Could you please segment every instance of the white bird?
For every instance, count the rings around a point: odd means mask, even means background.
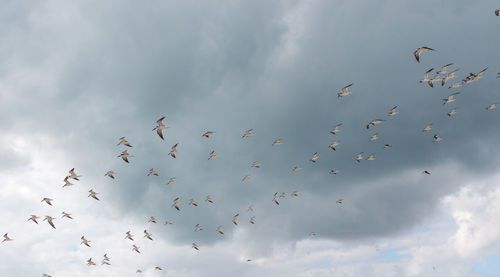
[[[147,176],[153,175],[158,176],[159,176],[158,172],[152,168],[151,168],[148,173]]]
[[[250,175],[245,175],[242,180],[241,182],[243,182],[250,179]]]
[[[424,73],[424,79],[420,80],[419,79],[419,83],[428,82],[430,81],[429,77],[429,73],[433,70],[435,69],[433,68],[430,69]]]
[[[492,110],[496,108],[496,105],[499,103],[494,103],[484,108],[487,110]]]
[[[117,173],[111,170],[109,171],[107,171],[104,176],[107,176],[113,179],[115,179],[115,176],[113,176]]]
[[[251,166],[252,167],[256,168],[260,168],[261,164],[257,162],[253,162]]]
[[[442,138],[441,138],[436,134],[433,136],[434,142],[438,142],[442,140]]]
[[[443,105],[450,103],[455,101],[455,98],[453,98],[457,95],[461,93],[458,92],[454,92],[456,93],[453,93],[447,96],[447,98],[442,99],[443,103]]]
[[[233,218],[232,222],[233,222],[234,225],[239,225],[237,223],[237,219],[239,215],[240,214],[236,214]]]
[[[108,254],[104,254],[103,259],[106,261],[110,261],[110,258],[106,255]]]
[[[341,204],[343,203],[343,199],[338,199],[336,202],[336,203]]]
[[[89,243],[92,241],[88,240],[83,236],[82,235],[81,240],[82,240],[80,244],[83,244],[88,247],[91,247]]]
[[[369,141],[373,141],[378,139],[377,133],[376,133],[372,135],[371,135],[369,139]]]
[[[455,73],[460,69],[457,69],[451,72],[446,76],[442,78],[442,86],[445,86],[443,85],[447,82],[446,81],[451,79],[456,78]]]
[[[440,71],[436,72],[436,74],[446,74],[447,72],[447,67],[451,66],[452,65],[454,64],[452,63],[448,63],[450,64],[447,64],[443,66],[442,66]]]
[[[342,126],[342,123],[338,123],[340,124],[336,124],[332,129],[330,132],[332,134],[337,134],[340,130],[340,126]]]
[[[76,174],[74,170],[74,168],[73,168],[69,171],[70,175],[69,177],[75,180],[79,181],[79,177],[81,177],[81,176]]]
[[[279,205],[278,198],[279,200],[278,193],[279,192],[276,192],[273,197],[273,202],[277,204],[278,205]]]
[[[433,88],[435,86],[433,85],[435,82],[439,82],[441,80],[439,75],[435,75],[433,78],[428,81],[428,85]]]
[[[125,162],[129,163],[129,162],[128,158],[133,157],[135,156],[129,154],[127,150],[124,150],[121,154],[116,157],[121,157]]]
[[[224,235],[224,233],[222,229],[222,226],[218,226],[217,228],[217,232],[223,235]]]
[[[124,138],[126,137],[123,137],[119,138],[119,144],[118,142],[117,146],[121,144],[126,145],[124,146],[132,147],[132,145]]]
[[[208,159],[209,160],[210,160],[217,157],[217,156],[213,150],[212,152],[211,150],[210,155]]]
[[[198,245],[197,244],[193,242],[192,244],[192,248],[193,248],[199,251]]]
[[[292,196],[297,197],[298,197],[298,191],[293,191],[291,194]]]
[[[198,206],[198,205],[195,200],[196,199],[190,199],[189,205]]]
[[[175,177],[171,177],[170,179],[169,177],[169,180],[167,184],[167,185],[172,184],[174,184],[176,179]]]
[[[249,223],[254,224],[255,224],[255,216],[253,216],[249,219]]]
[[[174,224],[172,222],[167,220],[164,225],[169,225]]]
[[[91,189],[90,188],[88,197],[91,197],[97,200],[99,200],[99,198],[97,196],[98,193],[94,191]]]
[[[62,186],[63,188],[68,186],[72,186],[75,185],[68,180],[70,177],[71,176],[66,176],[64,179],[65,184]]]
[[[272,143],[272,147],[273,146],[281,145],[282,144],[281,140],[282,142],[282,139],[277,139]]]
[[[416,50],[415,49],[414,55],[418,63],[419,61],[420,63],[420,54],[427,51],[435,51],[434,49],[424,46],[422,47],[421,47]]]
[[[293,171],[297,171],[303,169],[301,167],[297,166],[296,166],[291,170]]]
[[[157,221],[155,217],[153,216],[151,216],[148,222],[157,223]]]
[[[389,144],[385,144],[384,147],[384,149],[390,148],[393,146]]]
[[[201,136],[204,137],[209,138],[209,137],[215,133],[216,132],[208,131],[206,132]]]
[[[386,120],[379,119],[375,119],[371,121],[366,125],[366,129],[369,129],[371,127],[377,125],[375,124],[379,124],[385,121]]]
[[[141,269],[137,269],[136,273],[142,273],[142,270]]]
[[[173,200],[174,204],[173,202],[172,207],[176,208],[178,211],[180,210],[179,205],[180,207],[179,197],[178,197]]]
[[[156,265],[155,270],[163,270],[161,267],[157,266]]]
[[[148,233],[147,230],[144,230],[144,235],[145,233],[144,237],[148,238],[149,240],[153,240],[152,235],[153,234]]]
[[[247,210],[247,211],[251,212],[249,211],[254,211],[253,207],[254,206],[250,205]]]
[[[499,16],[500,14],[500,9],[496,9],[494,12],[496,16]]]
[[[95,266],[96,265],[95,262],[92,261],[92,258],[91,258],[87,260],[87,265],[89,266],[94,265]]]
[[[178,148],[177,150],[178,144],[177,142],[176,144],[171,147],[171,151],[167,154],[174,158],[176,158],[176,154],[178,153]]]
[[[332,169],[334,170],[330,170],[330,174],[336,175],[340,172],[338,170]]]
[[[1,243],[8,241],[12,241],[13,239],[12,240],[9,236],[8,238],[8,233],[7,233],[3,235],[3,239],[4,238]]]
[[[354,159],[359,163],[363,158],[363,152],[359,152],[361,153],[358,153]]]
[[[133,247],[132,251],[134,251],[138,253],[142,253],[139,251],[140,247],[139,247],[134,244],[131,246]]]
[[[342,92],[338,93],[337,94],[338,98],[346,96],[351,94],[351,92],[347,89],[353,85],[353,83],[350,84],[342,88]]]
[[[53,218],[50,216],[45,216],[45,219],[44,217],[43,221],[47,220],[48,224],[54,228],[55,229],[56,229],[55,224],[54,225],[53,220],[55,220],[55,218]]]
[[[314,154],[313,152],[313,154],[309,160],[314,163],[318,160],[319,157],[316,151]]]
[[[44,198],[40,201],[42,202],[46,202],[48,205],[52,206],[51,200],[52,201],[54,200],[50,198]]]
[[[203,228],[200,224],[196,224],[195,227],[195,231],[199,231],[203,230]]]
[[[462,84],[462,82],[457,82],[453,84],[448,87],[448,89],[454,88],[453,89],[459,88]]]
[[[171,127],[165,125],[163,122],[163,119],[164,121],[165,117],[163,117],[156,121],[157,125],[158,124],[153,130],[154,131],[156,130],[157,133],[162,140],[164,140],[163,131],[164,130]]]
[[[431,124],[426,125],[424,129],[423,128],[422,132],[427,132],[433,129],[432,128],[431,125],[432,127],[433,123],[429,123]]]
[[[127,230],[125,239],[130,239],[128,240],[134,241],[133,236],[129,230],[128,232]]]
[[[393,116],[399,113],[396,111],[396,110],[398,106],[399,105],[397,105],[393,107],[388,114],[389,116]]]
[[[208,195],[207,197],[206,195],[206,200],[205,201],[212,203],[213,203],[213,201],[212,197]]]
[[[26,221],[30,221],[30,220],[37,224],[38,224],[38,221],[37,220],[39,217],[35,215],[31,215],[29,219]]]
[[[374,154],[373,153],[369,155],[366,159],[366,160],[370,161],[375,160]]]
[[[67,217],[65,218],[74,219],[70,216],[72,215],[63,211],[62,214],[63,214],[61,218]]]
[[[447,114],[450,118],[451,116],[456,114],[456,108],[452,108]]]
[[[332,142],[329,146],[329,148],[335,151],[336,151],[336,147],[338,146],[340,141],[336,141],[336,140]]]
[[[282,192],[279,197],[282,198],[286,197],[287,196],[286,192]]]
[[[249,129],[245,131],[242,137],[243,138],[249,137],[255,135],[252,133],[253,129],[254,128],[250,129]]]

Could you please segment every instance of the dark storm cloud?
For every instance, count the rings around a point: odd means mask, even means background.
[[[17,125],[2,119],[4,130],[14,129],[20,132],[51,135],[68,154],[68,169],[74,166],[85,172],[89,182],[103,184],[103,194],[126,213],[132,213],[147,220],[150,215],[176,222],[166,235],[189,243],[194,236],[202,242],[217,239],[216,227],[222,224],[230,235],[232,215],[240,212],[242,225],[246,225],[251,214],[245,212],[248,205],[254,204],[258,225],[256,235],[264,240],[299,238],[316,229],[325,237],[352,239],[387,235],[410,229],[432,212],[440,197],[458,189],[460,182],[450,183],[440,190],[435,187],[446,178],[387,181],[386,185],[371,186],[372,180],[384,184],[384,178],[402,172],[432,168],[448,161],[463,165],[473,175],[490,169],[485,157],[498,139],[498,112],[485,112],[484,107],[499,100],[494,72],[499,71],[495,22],[488,4],[474,5],[449,0],[436,5],[429,1],[418,5],[395,1],[372,3],[328,1],[305,4],[299,2],[237,1],[212,3],[152,1],[125,5],[89,3],[69,8],[72,18],[46,7],[23,13],[18,19],[10,21],[10,30],[19,28],[22,39],[4,48],[3,59],[16,65],[13,69],[3,63],[3,83],[19,84],[10,71],[18,70],[32,80],[41,81],[35,72],[52,80],[39,86],[23,86],[19,97],[8,96],[4,106],[10,119],[19,120]],[[485,79],[456,90],[461,92],[456,101],[443,107],[440,99],[454,91],[439,87],[433,89],[417,82],[430,67],[436,68],[453,61],[461,77],[489,66]],[[115,145],[120,136],[126,136],[134,146],[129,152],[135,156],[128,165],[116,157],[123,148]],[[161,141],[152,130],[157,119],[165,115],[169,128],[166,132],[166,142]],[[271,202],[273,192],[300,192],[298,199],[285,198],[279,208]],[[420,65],[414,60],[412,52],[423,44],[439,50],[433,53],[424,53]],[[376,154],[376,160],[355,164],[354,155],[362,151]],[[335,93],[352,81],[352,94],[339,100]],[[166,154],[177,141],[179,145],[178,159],[174,160]],[[387,121],[368,130],[363,126],[376,117]],[[101,176],[110,168],[118,172],[116,182]],[[180,213],[169,206],[178,195],[182,204]],[[327,132],[337,123],[343,123],[341,132],[334,136]],[[242,132],[254,127],[255,136],[241,140]],[[446,113],[454,106],[459,108],[455,119],[447,118]],[[386,114],[396,104],[400,113],[391,119]],[[158,169],[160,177],[145,177],[149,168]],[[342,142],[334,153],[327,146],[336,139]],[[196,222],[206,227],[204,233],[192,233]],[[315,151],[321,155],[316,165],[307,160]],[[217,132],[210,140],[200,136],[208,129]],[[422,133],[421,129],[430,122],[434,123],[431,133]],[[208,193],[217,201],[214,206],[203,201]],[[435,132],[444,138],[438,145],[431,141]],[[271,147],[274,138],[283,138],[283,146]],[[334,203],[337,198],[346,198],[344,209]],[[186,205],[194,197],[201,205],[197,208]],[[220,156],[214,160],[206,161],[212,149]],[[253,160],[262,163],[262,169],[249,168]],[[369,135],[378,132],[380,140],[368,142]],[[176,184],[166,186],[169,177],[176,177]],[[392,143],[393,149],[382,150],[383,143]],[[332,169],[340,169],[338,177],[327,173]],[[291,172],[294,165],[303,167],[303,171]],[[251,181],[242,183],[241,179],[249,173]],[[31,62],[34,50],[41,53]],[[52,20],[43,20],[47,12]]]

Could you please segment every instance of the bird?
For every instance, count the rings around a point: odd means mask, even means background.
[[[111,170],[109,171],[107,171],[104,176],[107,176],[113,179],[115,179],[115,176],[113,175],[117,174],[117,173]]]
[[[399,113],[396,111],[396,110],[398,106],[399,105],[397,105],[393,107],[388,114],[389,116],[393,116]]]
[[[193,248],[199,251],[198,245],[194,242],[192,244],[192,248]]]
[[[242,138],[244,138],[249,137],[255,135],[252,133],[253,129],[254,128],[246,130],[242,136]]]
[[[52,276],[45,273],[41,276],[44,277],[52,277]]]
[[[147,232],[149,231],[145,230],[144,231],[144,235],[145,233],[144,237],[148,238],[149,240],[153,240],[152,236],[153,235]]]
[[[433,123],[429,123],[431,124],[426,125],[424,129],[423,128],[422,132],[427,132],[433,129],[432,128],[431,125],[432,127]]]
[[[139,250],[140,247],[139,247],[134,244],[131,246],[133,247],[132,251],[134,251],[138,253],[141,253]]]
[[[147,176],[153,175],[158,176],[159,176],[158,172],[152,168],[151,168],[148,173]]]
[[[298,191],[293,191],[291,194],[292,196],[297,197],[298,197]]]
[[[101,265],[112,265],[108,262],[110,261],[104,260],[101,262]]]
[[[247,262],[251,262],[253,260],[251,259],[247,259]]]
[[[167,222],[166,220],[164,225],[169,225],[174,224],[172,222],[167,220]]]
[[[358,153],[354,159],[359,163],[363,158],[363,152],[359,152],[361,153]]]
[[[212,152],[211,150],[210,155],[208,159],[209,160],[210,160],[217,157],[217,156],[213,150]]]
[[[198,205],[195,200],[196,199],[190,199],[189,205],[198,206]]]
[[[340,130],[341,125],[342,127],[342,123],[338,123],[340,124],[336,124],[330,131],[331,134],[337,134]]]
[[[343,203],[343,199],[339,199],[335,202],[338,204],[342,204]]]
[[[172,184],[174,184],[176,179],[175,177],[173,177],[169,178],[169,181],[167,183],[167,185]]]
[[[287,196],[286,192],[282,192],[279,197],[282,198],[286,197]]]
[[[338,170],[332,169],[334,170],[330,170],[330,174],[336,175],[340,172]]]
[[[276,192],[273,197],[273,200],[272,200],[275,204],[279,205],[278,198],[279,200],[278,193],[279,192]]]
[[[37,224],[38,224],[38,221],[37,220],[39,217],[35,215],[31,215],[29,219],[26,221],[30,221],[30,220]]]
[[[425,170],[421,173],[424,174],[431,175],[431,173],[429,171]]]
[[[297,171],[303,169],[301,167],[297,166],[296,166],[291,170],[293,171]]]
[[[132,147],[132,145],[124,138],[126,137],[123,137],[119,138],[119,144],[118,142],[117,146],[121,144],[126,145],[124,146]]]
[[[260,168],[261,164],[257,162],[253,162],[251,166],[252,167],[256,168]]]
[[[54,225],[53,220],[55,220],[55,218],[53,218],[50,216],[45,216],[45,219],[44,217],[43,221],[47,220],[48,224],[54,228],[55,229],[56,229],[55,224]]]
[[[70,173],[69,177],[75,180],[79,181],[79,177],[82,177],[78,175],[77,175],[74,170],[74,168],[73,168],[68,172]]]
[[[455,98],[453,98],[457,95],[461,93],[458,92],[454,92],[456,93],[453,93],[447,96],[447,98],[442,99],[443,103],[443,105],[450,103],[455,101]]]
[[[121,157],[125,162],[129,163],[129,162],[128,158],[133,157],[135,156],[129,154],[127,151],[128,150],[124,150],[121,154],[116,157]]]
[[[63,214],[61,218],[67,217],[65,218],[74,219],[70,216],[72,215],[63,211],[62,214]]]
[[[439,75],[436,74],[434,77],[427,82],[430,87],[432,88],[434,87],[433,83],[438,82],[441,80]]]
[[[457,69],[451,72],[446,76],[442,78],[442,86],[445,86],[443,85],[447,82],[446,81],[451,79],[456,78],[455,73],[460,69]]]
[[[452,108],[447,114],[450,118],[451,116],[456,114],[456,108]]]
[[[378,139],[377,133],[376,133],[372,135],[371,135],[369,139],[369,141],[373,141]]]
[[[424,79],[420,80],[419,79],[419,83],[428,82],[431,80],[427,77],[429,77],[429,73],[435,69],[433,68],[432,68],[428,70],[424,73]]]
[[[68,179],[71,177],[67,176],[64,178],[64,180],[65,184],[62,186],[63,188],[68,186],[72,186],[75,184],[71,183]]]
[[[155,131],[155,129],[159,137],[163,140],[164,140],[163,131],[164,130],[171,127],[165,125],[163,122],[163,121],[165,118],[165,116],[156,121],[156,122],[158,125],[152,130]]]
[[[338,98],[340,98],[351,94],[351,92],[347,89],[353,85],[353,83],[350,84],[342,88],[342,91],[339,93],[337,93]]]
[[[313,152],[313,154],[309,160],[314,163],[317,161],[319,156],[318,155],[316,151],[314,154]]]
[[[203,230],[203,228],[200,224],[196,224],[195,227],[195,231],[199,231]]]
[[[336,146],[338,146],[340,141],[335,140],[335,141],[332,142],[329,146],[329,148],[335,151],[336,151]]]
[[[83,244],[88,247],[91,247],[89,243],[92,242],[88,240],[83,236],[82,235],[81,240],[82,240],[80,244]]]
[[[134,241],[133,236],[129,230],[128,232],[127,230],[125,239],[130,239],[128,240]]]
[[[249,219],[249,223],[254,224],[255,224],[255,216],[253,216]]]
[[[442,140],[442,138],[441,138],[436,134],[433,136],[434,142],[438,142]]]
[[[496,9],[494,12],[496,16],[499,16],[500,14],[500,9]]]
[[[89,193],[88,197],[91,197],[97,200],[99,200],[99,198],[97,196],[98,193],[97,193],[91,189],[88,191]]]
[[[494,103],[492,104],[488,105],[490,106],[485,107],[485,110],[491,110],[496,109],[496,105],[499,103]]]
[[[242,182],[243,182],[250,179],[250,175],[245,175],[242,179],[241,183]]]
[[[163,270],[161,267],[157,266],[156,265],[155,270]]]
[[[390,148],[393,146],[389,144],[385,144],[384,147],[384,149]]]
[[[176,208],[178,211],[180,210],[179,205],[180,207],[179,197],[178,197],[173,200],[174,204],[173,202],[172,207]]]
[[[218,226],[216,230],[217,232],[223,235],[224,235],[224,233],[222,229],[222,226]]]
[[[385,121],[386,120],[379,119],[375,119],[371,121],[366,125],[366,129],[369,129],[371,127],[377,125],[375,124],[379,124]]]
[[[103,255],[103,259],[107,261],[110,261],[110,259],[107,255],[107,253]]]
[[[239,215],[240,214],[236,214],[233,218],[232,222],[233,222],[234,225],[239,225],[237,223],[237,219]]]
[[[176,158],[176,154],[178,153],[177,146],[178,148],[178,143],[177,143],[171,147],[171,150],[168,155],[169,155],[173,158]]]
[[[216,132],[208,131],[206,132],[201,136],[204,137],[209,138],[209,137],[215,133]]]
[[[272,142],[272,146],[282,145],[280,144],[282,144],[281,140],[282,142],[282,139],[275,139],[273,143]]]
[[[366,159],[366,160],[370,161],[375,160],[374,154],[373,153],[369,155]]]
[[[254,211],[253,207],[254,206],[250,205],[247,210],[247,211],[251,212],[249,211]]]
[[[92,261],[92,258],[91,258],[87,260],[87,264],[88,266],[95,265],[96,265],[95,262]]]
[[[157,221],[155,217],[153,216],[151,216],[148,222],[157,223]]]
[[[8,241],[12,241],[14,239],[11,239],[8,235],[8,233],[7,233],[3,235],[3,239],[4,238],[1,243]]]
[[[447,72],[447,67],[451,66],[452,65],[454,64],[452,63],[448,63],[450,64],[447,64],[443,66],[442,66],[440,71],[436,72],[436,74],[446,74]]]
[[[210,198],[212,197],[208,195],[208,197],[207,195],[205,201],[212,203],[214,203],[212,198]]]
[[[52,206],[51,200],[52,201],[54,200],[50,198],[44,198],[40,201],[42,202],[46,202],[48,205]]]
[[[141,269],[137,269],[136,272],[137,273],[142,273],[142,270]]]
[[[434,49],[424,46],[421,47],[416,50],[415,49],[414,55],[418,63],[419,61],[420,63],[420,54],[427,51],[435,51]]]
[[[453,84],[448,87],[448,89],[455,88],[453,89],[459,88],[462,84],[462,82],[457,82]]]

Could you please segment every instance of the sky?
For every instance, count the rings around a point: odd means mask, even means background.
[[[495,1],[425,0],[419,2],[391,0],[245,1],[60,1],[24,2],[3,0],[0,12],[0,157],[0,234],[7,233],[12,240],[0,243],[1,276],[183,276],[444,276],[459,277],[500,276],[500,160],[498,151],[500,111],[484,109],[499,100],[500,38],[496,35],[500,20],[493,12],[500,7]],[[434,68],[430,76],[449,62],[448,72],[460,69],[446,85],[419,83],[428,69]],[[447,86],[487,67],[482,79],[451,90]],[[153,130],[158,119],[165,116],[164,141]],[[80,178],[63,188],[64,178],[73,167]],[[436,49],[421,54],[419,64],[412,53],[422,45]],[[357,162],[353,159],[361,152],[376,159]],[[443,104],[442,98],[459,91],[453,103]],[[349,96],[337,97],[343,87],[352,83]],[[118,155],[125,149],[132,155],[127,164]],[[54,217],[55,230],[41,219],[48,215]],[[176,142],[179,148],[175,159],[167,154]],[[117,145],[120,137],[125,137],[133,147]],[[273,202],[274,193],[285,193],[278,205]],[[385,120],[368,129],[364,126],[374,119]],[[90,188],[98,193],[99,201],[88,197]],[[110,265],[100,265],[105,253],[110,257]],[[90,241],[91,248],[80,244],[82,235]],[[116,171],[115,180],[103,175],[109,170]],[[39,224],[27,220],[32,215],[40,215]],[[45,197],[53,198],[52,207],[40,201]],[[329,133],[335,124],[341,124],[339,133]],[[143,238],[144,229],[152,234],[153,241]],[[328,147],[335,139],[339,144],[335,152]],[[128,230],[134,235],[134,242],[124,238]],[[244,131],[251,129],[254,135],[243,139]],[[179,196],[180,211],[171,206]],[[152,167],[160,176],[146,176]],[[209,139],[201,136],[207,131],[215,132]],[[73,219],[61,218],[63,211],[71,214]],[[309,160],[315,152],[319,159],[314,163]],[[387,115],[394,105],[398,114]],[[253,161],[261,164],[261,168],[251,168]],[[430,133],[421,130],[432,123]],[[218,156],[208,161],[211,150]],[[97,266],[86,265],[91,257]],[[434,133],[443,139],[434,143]],[[209,194],[215,203],[204,201]],[[131,251],[134,243],[141,253]],[[238,225],[231,222],[238,213]],[[204,230],[193,231],[198,223]],[[153,215],[159,223],[148,222]],[[456,115],[446,115],[454,107]],[[282,145],[271,146],[279,138]],[[188,204],[193,198],[199,206]],[[378,140],[368,140],[376,133]]]

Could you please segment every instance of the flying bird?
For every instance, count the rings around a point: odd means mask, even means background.
[[[169,178],[169,181],[167,183],[167,185],[172,184],[174,184],[176,179],[175,177],[173,177]]]
[[[338,93],[337,94],[338,98],[340,98],[351,94],[351,92],[347,89],[353,85],[353,83],[350,84],[342,88],[342,92]]]
[[[237,223],[237,219],[239,215],[240,214],[236,214],[233,218],[232,222],[233,222],[234,225],[239,225]]]
[[[149,240],[153,240],[152,236],[153,235],[147,232],[149,231],[145,230],[144,231],[144,235],[145,233],[144,237],[148,238]]]
[[[253,129],[254,128],[246,130],[242,136],[242,138],[244,138],[249,137],[255,135],[252,133]]]
[[[91,258],[86,261],[88,266],[94,265],[95,267],[96,263],[92,261],[92,258]]]
[[[163,119],[164,121],[165,117],[163,117],[156,121],[157,125],[158,124],[153,130],[154,131],[156,130],[157,133],[162,140],[164,140],[163,131],[164,130],[171,127],[165,125],[163,122]]]
[[[433,129],[431,128],[433,127],[431,127],[433,123],[429,123],[431,124],[426,125],[424,129],[423,128],[422,132],[427,132]]]
[[[398,114],[398,110],[397,112],[396,110],[398,106],[399,105],[397,105],[393,107],[388,114],[389,116],[393,116],[397,114]]]
[[[3,235],[3,239],[4,238],[1,243],[8,241],[12,241],[14,239],[11,239],[8,235],[8,233],[7,233]]]
[[[261,164],[257,162],[253,162],[251,166],[252,167],[256,168],[260,168]]]
[[[63,188],[68,186],[72,186],[75,185],[68,180],[70,177],[71,176],[66,176],[64,179],[65,184],[62,186]]]
[[[456,114],[456,108],[452,108],[447,114],[450,118],[451,116]]]
[[[128,158],[133,157],[135,156],[129,154],[127,150],[124,150],[121,154],[116,157],[121,157],[125,162],[129,163],[129,162]]]
[[[441,138],[436,134],[433,136],[434,142],[438,142],[442,140],[442,138]]]
[[[330,132],[332,134],[337,134],[340,130],[340,126],[342,126],[342,123],[338,123],[340,124],[336,124],[332,129]]]
[[[455,101],[455,96],[461,93],[457,92],[454,92],[456,93],[453,93],[447,96],[447,98],[442,99],[443,103],[443,105],[450,103]]]
[[[113,175],[117,174],[117,173],[111,170],[112,171],[107,171],[104,176],[107,176],[113,179],[115,179],[115,176]]]
[[[278,193],[279,192],[276,192],[273,197],[273,202],[278,205],[279,205],[278,198],[279,200]]]
[[[123,137],[119,138],[119,144],[118,142],[117,146],[121,144],[126,145],[124,146],[132,147],[132,145],[124,138],[126,137]]]
[[[79,177],[81,177],[81,176],[76,174],[74,170],[74,168],[73,168],[68,172],[70,173],[69,177],[75,180],[79,181]]]
[[[155,217],[153,216],[151,216],[148,222],[157,223],[157,221]]]
[[[224,233],[222,229],[222,226],[218,226],[217,228],[217,232],[223,235],[224,235]]]
[[[241,182],[243,182],[250,179],[250,175],[245,175],[242,180]]]
[[[195,200],[196,199],[190,199],[189,205],[198,206],[198,205]]]
[[[431,175],[431,173],[429,171],[425,170],[421,173],[424,174]]]
[[[314,154],[313,152],[313,154],[309,160],[314,163],[317,161],[319,156],[318,155],[316,151]]]
[[[255,216],[253,216],[249,219],[249,223],[254,224],[255,224]]]
[[[125,239],[130,239],[128,240],[134,241],[133,236],[129,230],[128,232],[127,230]]]
[[[377,137],[378,134],[376,133],[372,135],[371,135],[369,139],[369,141],[373,141],[378,139],[378,135]]]
[[[500,9],[496,9],[494,12],[496,16],[499,16],[500,14]]]
[[[178,144],[177,142],[176,144],[171,147],[171,150],[168,155],[169,155],[174,158],[176,158],[176,154],[178,153],[178,148],[177,150]]]
[[[491,110],[496,109],[496,105],[499,103],[494,103],[492,104],[488,105],[490,106],[485,107],[486,110]]]
[[[195,227],[195,231],[199,231],[203,230],[203,228],[200,224],[196,224]]]
[[[139,251],[140,247],[139,247],[134,244],[134,245],[131,246],[133,247],[132,251],[134,251],[138,253],[142,253]]]
[[[369,129],[371,127],[381,123],[385,121],[386,120],[379,119],[375,119],[371,121],[366,125],[366,129]]]
[[[98,193],[94,191],[91,189],[90,188],[88,197],[91,197],[95,199],[95,200],[99,200],[99,198],[97,196]]]
[[[343,199],[339,199],[335,202],[338,204],[342,204],[343,203]]]
[[[208,159],[209,160],[210,160],[217,157],[217,156],[213,150],[212,152],[211,150],[210,155]]]
[[[369,155],[366,159],[366,160],[370,161],[375,160],[374,154],[373,153]]]
[[[444,85],[446,82],[446,81],[451,79],[456,78],[455,73],[460,69],[457,69],[451,72],[446,76],[442,78],[442,82],[441,85],[444,86]]]
[[[421,47],[416,50],[415,49],[414,55],[418,63],[419,61],[420,63],[420,54],[427,51],[435,51],[434,49],[424,46],[422,47]]]
[[[216,132],[208,131],[206,132],[201,136],[204,137],[209,138],[209,137],[215,133]]]
[[[173,202],[172,207],[176,208],[178,211],[180,210],[179,205],[180,207],[179,197],[178,197],[173,200],[174,204]]]
[[[148,173],[147,176],[153,175],[158,176],[159,176],[158,172],[152,168],[151,168]]]
[[[48,224],[54,228],[55,229],[56,229],[55,224],[54,226],[53,220],[55,220],[55,218],[53,218],[50,216],[45,216],[45,219],[44,217],[43,221],[47,220]]]
[[[83,236],[82,235],[81,240],[82,240],[80,244],[83,244],[88,247],[91,247],[89,243],[92,242],[88,240]]]
[[[74,219],[70,216],[72,215],[63,211],[62,214],[63,214],[61,218],[67,217],[65,218]]]
[[[297,197],[298,197],[298,191],[293,191],[291,194],[292,196]]]
[[[334,170],[330,170],[330,174],[336,175],[340,172],[338,170],[332,169]]]
[[[212,198],[210,198],[212,197],[208,195],[207,197],[206,195],[206,200],[205,201],[212,203],[214,203]]]
[[[440,71],[436,72],[436,74],[446,74],[447,72],[447,67],[451,66],[452,65],[454,64],[452,63],[448,63],[450,64],[447,64],[443,66],[442,66]]]
[[[42,202],[46,202],[48,205],[52,206],[51,200],[52,201],[54,200],[50,198],[44,198],[40,201]]]
[[[197,244],[193,242],[192,244],[192,248],[193,248],[199,251],[198,245]]]
[[[339,145],[339,141],[336,141],[336,140],[332,142],[329,146],[329,148],[335,151],[336,151],[336,147]]]
[[[277,139],[272,143],[272,147],[273,146],[281,145],[282,144],[281,140],[282,142],[282,139]]]
[[[358,153],[354,159],[356,161],[359,163],[363,158],[363,152],[359,152],[361,153]]]
[[[424,73],[424,79],[420,80],[419,79],[419,83],[428,82],[430,81],[429,77],[429,73],[435,69],[433,68],[432,68],[428,70]]]
[[[37,220],[39,217],[35,215],[31,215],[29,219],[26,221],[30,221],[30,220],[37,224],[38,224],[38,221]]]
[[[297,166],[296,166],[291,170],[293,171],[297,171],[303,169],[301,167]]]

